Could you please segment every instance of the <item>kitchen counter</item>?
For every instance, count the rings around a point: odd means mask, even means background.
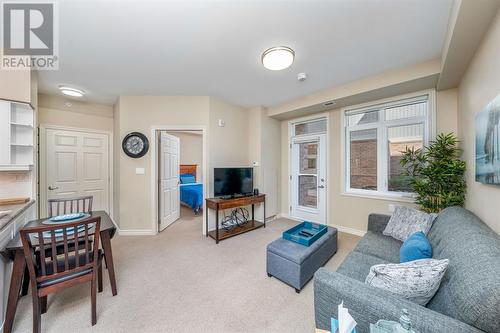
[[[0,230],[2,229],[21,214],[27,209],[35,203],[35,200],[30,200],[29,202],[21,204],[9,205],[1,205],[0,207],[0,211],[4,211],[11,210],[11,213],[0,218]]]

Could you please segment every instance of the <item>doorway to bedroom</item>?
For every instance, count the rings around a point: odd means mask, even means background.
[[[157,215],[158,231],[170,230],[169,225],[187,224],[178,228],[189,227],[189,230],[202,230],[192,226],[203,227],[203,216],[204,210],[203,206],[205,189],[204,179],[204,130],[178,129],[157,130]]]

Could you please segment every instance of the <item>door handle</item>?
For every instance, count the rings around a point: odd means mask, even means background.
[[[49,186],[48,189],[50,190],[54,190],[59,189],[59,187],[55,187]]]
[[[326,187],[324,185],[320,185],[320,186],[317,187],[321,189],[322,189]]]

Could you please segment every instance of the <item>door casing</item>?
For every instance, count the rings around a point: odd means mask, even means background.
[[[331,213],[329,207],[330,190],[332,182],[330,152],[330,143],[331,139],[330,134],[330,112],[325,112],[293,119],[288,121],[287,149],[288,153],[287,170],[288,173],[286,177],[288,184],[288,189],[287,193],[288,197],[286,210],[283,216],[292,219],[296,218],[291,217],[290,210],[293,196],[292,193],[293,189],[291,185],[292,165],[292,153],[290,148],[292,144],[293,130],[293,126],[300,123],[316,120],[326,119],[326,132],[324,133],[326,136],[325,144],[326,156],[326,186],[325,190],[326,212],[326,223],[328,226],[330,219],[330,215]]]
[[[209,190],[208,175],[208,162],[207,158],[208,154],[208,150],[207,131],[206,126],[194,125],[185,125],[187,126],[179,125],[153,125],[151,128],[151,138],[155,138],[150,141],[151,163],[151,199],[152,222],[151,220],[153,234],[157,234],[159,231],[158,214],[158,202],[159,198],[158,191],[158,146],[157,133],[161,131],[202,131],[203,151],[202,163],[203,185],[203,193],[204,199],[208,197]],[[205,222],[207,211],[204,205],[202,218]],[[205,223],[202,223],[202,234],[206,235],[207,230],[205,230]]]

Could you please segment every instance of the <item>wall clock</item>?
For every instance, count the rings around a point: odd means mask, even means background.
[[[128,133],[124,138],[122,142],[122,148],[125,153],[130,157],[135,158],[139,158],[145,155],[149,148],[149,142],[147,138],[144,134],[137,132]]]

